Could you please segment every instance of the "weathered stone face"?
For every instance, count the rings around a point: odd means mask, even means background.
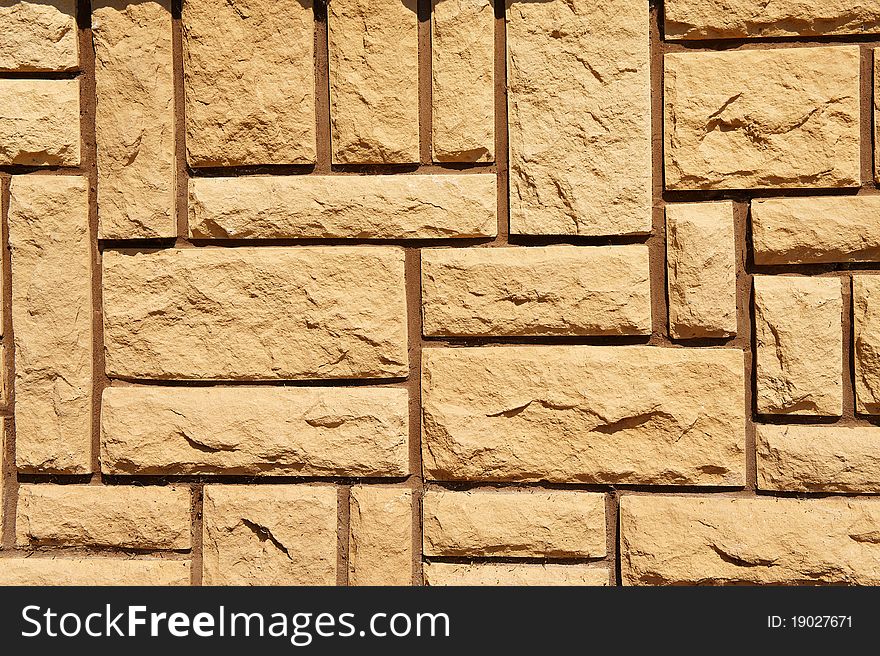
[[[744,481],[744,436],[745,426],[743,354],[735,349],[679,349],[632,346],[587,347],[575,346],[525,346],[458,349],[426,349],[423,353],[423,458],[426,477],[437,480],[534,481],[676,485],[742,485]]]
[[[349,531],[349,585],[364,586],[407,586],[412,584],[413,502],[411,490],[404,488],[362,485],[352,487],[351,492]]]
[[[0,24],[3,28],[0,32],[0,71],[64,71],[76,69],[79,65],[76,23],[76,0],[44,0],[40,2],[12,0],[4,0],[0,5]]]
[[[186,97],[187,152],[190,165],[199,167],[270,164],[308,164],[315,162],[315,104],[314,33],[312,0],[232,0],[222,3],[205,0],[188,0],[183,3],[184,65]]]
[[[53,166],[78,166],[80,162],[80,122],[79,81],[75,79],[46,80],[42,79],[0,79],[0,165]]]
[[[0,569],[0,585],[7,586],[184,586],[191,584],[190,561],[150,558],[134,560],[116,557],[69,557],[15,557],[4,559],[4,567]]]
[[[867,275],[853,275],[853,318],[856,408],[859,413],[870,414],[880,414],[880,304],[880,278]]]
[[[856,187],[860,181],[859,116],[859,49],[855,46],[833,46],[825,47],[665,54],[665,182],[668,190],[833,187]]]
[[[454,491],[428,489],[423,500],[424,524],[424,555],[429,556],[507,556],[568,558],[601,557],[605,555],[605,495],[579,491],[531,491],[527,489],[499,491],[490,490]]]
[[[422,253],[422,286],[424,329],[426,335],[479,336],[484,335],[514,336],[525,335],[642,335],[651,333],[651,318],[648,250],[642,245],[594,247],[559,246],[519,248],[429,249]]]
[[[327,485],[277,485],[269,487],[212,485],[205,487],[203,579],[205,585],[333,585],[336,581],[336,551],[337,493],[335,487]]]
[[[880,503],[865,499],[728,498],[668,497],[656,495],[624,495],[621,500],[622,582],[631,585],[708,584],[841,584],[876,585],[880,577],[880,546],[876,538],[876,528],[880,515]]]
[[[591,565],[542,564],[526,563],[475,563],[467,564],[436,562],[427,562],[424,567],[426,586],[568,586],[572,585],[605,586],[609,585],[609,572],[606,567]]]
[[[513,234],[622,235],[650,232],[651,225],[651,163],[648,5],[626,0],[573,0],[566,2],[539,2],[507,0],[507,62],[510,162],[510,226]]]
[[[292,249],[180,249],[144,254],[108,252],[103,257],[105,349],[107,374],[128,378],[248,380],[275,379],[390,378],[406,376],[406,309],[404,297],[402,249],[316,247]]]

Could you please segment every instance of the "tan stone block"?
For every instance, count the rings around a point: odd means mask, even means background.
[[[880,145],[880,111],[880,56],[876,47],[872,52],[873,60],[873,76],[874,92],[873,103],[874,111],[873,116],[874,132],[874,178],[875,182],[880,182]]]
[[[229,486],[210,485],[204,488],[204,545],[203,580],[206,585],[334,585],[336,581],[337,537],[337,492],[335,487],[326,485]]]
[[[246,176],[234,178],[191,178],[189,186],[189,230],[192,237],[201,239],[294,238],[420,239],[462,237],[495,237],[497,230],[496,176],[492,174],[458,175]]]
[[[835,34],[865,34],[880,31],[880,8],[875,0],[779,0],[770,2],[766,0],[665,0],[665,38],[670,39],[723,39],[757,37],[813,36]]]
[[[332,379],[404,377],[408,371],[403,249],[370,247],[306,247],[298,248],[175,249],[149,253],[104,252],[103,275],[106,370],[110,376],[152,379]]]
[[[788,491],[870,493],[880,492],[880,453],[876,447],[880,442],[880,428],[809,425],[757,425],[757,438],[758,488],[764,490]]]
[[[755,199],[751,204],[753,250],[755,264],[764,265],[880,261],[880,196],[830,196],[825,197],[810,197]]]
[[[505,556],[569,558],[602,557],[606,554],[605,524],[605,495],[597,493],[559,490],[541,491],[522,489],[454,491],[428,488],[423,499],[423,551],[425,556]]]
[[[87,179],[81,177],[28,175],[12,177],[9,217],[12,277],[12,320],[14,329],[16,392],[15,415],[17,464],[22,471],[84,473],[91,471],[92,329],[91,262]]]
[[[880,582],[880,541],[876,530],[880,519],[880,502],[874,500],[832,499],[685,497],[624,495],[621,500],[622,581],[630,585],[707,584],[794,584],[811,585],[825,583],[876,585]]]
[[[328,7],[329,66],[331,107],[332,159],[337,164],[380,163],[414,163],[419,161],[418,60],[418,21],[415,0],[333,0]]]
[[[171,237],[176,236],[176,218],[174,212],[174,94],[171,11],[170,0],[155,0],[136,2],[129,0],[97,0],[92,5],[92,26],[96,57],[97,112],[96,124],[98,179],[99,237],[107,239]]]
[[[840,416],[842,412],[842,379],[843,375],[842,336],[842,299],[840,278],[827,278],[780,276],[754,276],[754,295],[757,384],[757,411],[762,414],[776,414]]]
[[[424,573],[426,585],[433,586],[568,586],[574,585],[587,586],[609,586],[609,572],[608,567],[584,564],[492,563],[470,563],[466,564],[437,562],[424,563]]]
[[[411,490],[405,488],[358,485],[351,488],[349,542],[349,584],[356,586],[408,586],[412,584],[413,570],[413,500]]]
[[[0,165],[55,166],[78,166],[80,162],[80,123],[79,80],[1,79],[0,84]]]
[[[860,53],[857,45],[666,54],[665,59],[665,180],[667,189],[733,189],[823,187],[854,187],[860,184],[859,105]]]
[[[0,32],[0,71],[64,71],[78,68],[78,41],[76,19],[76,0],[0,0],[0,24],[3,28]]]
[[[678,339],[724,337],[736,335],[737,329],[736,279],[736,252],[732,201],[667,204],[666,209],[667,260],[670,335]]]
[[[740,350],[665,348],[641,346],[527,346],[505,347],[430,349],[423,350],[423,459],[426,478],[440,480],[533,481],[678,485],[743,485],[745,420],[744,361]]]
[[[268,164],[308,164],[316,161],[315,108],[314,20],[312,0],[229,0],[219,3],[214,0],[186,0],[183,4],[183,34],[188,158],[191,165],[198,167]]]
[[[643,244],[619,246],[559,246],[512,248],[428,249],[422,250],[422,270],[423,328],[426,335],[480,336],[563,335],[646,335],[652,332],[648,250]]]
[[[432,24],[433,90],[432,96],[433,154],[434,162],[494,162],[494,10],[490,0],[433,0]]]
[[[191,493],[188,487],[164,486],[137,487],[131,486],[117,486],[28,484],[19,486],[16,540],[20,547],[46,545],[112,547],[118,548],[186,550],[191,549]]]
[[[853,316],[856,412],[864,414],[880,414],[880,278],[868,275],[853,275]]]
[[[189,561],[161,559],[81,558],[48,558],[27,557],[4,559],[0,572],[0,585],[9,586],[189,586],[191,577]]]
[[[106,388],[103,395],[101,467],[105,473],[131,475],[212,474],[314,476],[403,477],[409,473],[407,391],[401,388],[346,388],[202,387],[196,388],[135,386]]]
[[[568,0],[564,2],[507,1],[507,59],[510,159],[510,231],[515,234],[624,235],[651,231],[651,163],[649,42],[649,8],[646,3],[627,0]]]

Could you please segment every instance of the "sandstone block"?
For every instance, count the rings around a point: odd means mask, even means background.
[[[208,474],[319,476],[399,477],[408,475],[407,390],[379,388],[243,388],[203,387],[195,388],[134,386],[106,388],[102,408],[102,469],[105,473],[132,475]]]
[[[195,167],[269,164],[308,164],[315,162],[315,81],[313,0],[230,0],[218,3],[213,0],[186,0],[182,6],[188,160]]]
[[[79,80],[1,79],[0,84],[0,165],[57,166],[78,166],[80,162],[80,123]]]
[[[880,502],[861,499],[713,498],[624,495],[621,499],[622,578],[625,585],[702,584],[794,584],[811,585],[825,583],[875,585],[880,581],[880,540],[876,529],[880,518]]]
[[[481,336],[486,335],[518,336],[525,335],[643,335],[651,333],[651,309],[648,252],[645,245],[634,245],[593,247],[563,246],[513,248],[429,249],[422,250],[422,288],[425,335]]]
[[[855,361],[855,382],[856,412],[864,414],[880,414],[880,278],[868,275],[853,275],[853,322]]]
[[[127,0],[98,0],[92,4],[93,35],[96,51],[98,194],[100,237],[107,239],[174,237],[176,233],[176,220],[174,212],[174,94],[171,11],[170,0],[154,0],[139,2]]]
[[[840,416],[842,412],[842,300],[840,280],[835,277],[827,278],[780,276],[754,276],[755,328],[756,332],[757,408],[760,414],[778,414]]]
[[[63,71],[76,69],[78,65],[78,44],[76,18],[76,0],[1,0],[0,5],[0,25],[4,26],[0,34],[0,71]]]
[[[490,0],[433,0],[432,24],[433,90],[432,96],[433,146],[433,159],[442,162],[486,162],[494,160],[494,10]]]
[[[162,559],[80,558],[49,558],[27,557],[4,559],[0,574],[0,585],[11,586],[188,586],[190,582],[190,561]]]
[[[665,35],[667,39],[718,39],[762,37],[813,36],[835,34],[864,34],[880,31],[880,8],[874,0],[785,0],[770,2],[766,0],[668,0],[665,4]]]
[[[103,257],[104,320],[107,375],[134,378],[189,379],[276,379],[389,378],[406,376],[407,364],[403,253],[401,248],[362,247],[309,247],[301,248],[178,249],[149,253],[106,252]]]
[[[191,494],[188,487],[164,486],[139,487],[118,486],[26,484],[19,487],[16,539],[19,547],[49,545],[111,547],[117,548],[187,550],[191,547],[190,515],[191,511]]]
[[[812,425],[758,425],[757,431],[758,489],[785,491],[867,493],[880,492],[880,454],[877,449],[880,438],[880,429],[873,427],[848,427]]]
[[[394,163],[413,163],[419,161],[418,64],[418,24],[416,0],[333,0],[328,7],[328,25],[331,105],[332,159],[337,164]]]
[[[467,564],[436,562],[429,562],[424,565],[425,583],[430,586],[567,586],[575,585],[588,586],[609,586],[609,572],[607,567],[583,564],[491,563],[471,563]]]
[[[625,235],[651,231],[651,160],[649,42],[649,5],[627,0],[569,0],[565,2],[526,2],[507,0],[507,52],[510,159],[510,209],[511,233],[521,234]]]
[[[197,239],[300,238],[421,239],[460,237],[494,237],[497,230],[496,178],[491,174],[466,175],[421,175],[403,176],[381,175],[325,176],[246,176],[234,178],[191,178],[189,189],[189,234]]]
[[[880,147],[876,144],[880,144],[880,55],[879,57],[876,47],[872,52],[874,64],[873,80],[874,86],[874,99],[873,97],[874,117],[874,178],[875,182],[880,182]]]
[[[666,206],[667,259],[670,335],[679,339],[734,336],[737,330],[736,275],[736,253],[732,203],[728,201],[672,204]]]
[[[739,350],[664,348],[641,346],[525,346],[503,347],[432,349],[423,350],[423,453],[425,476],[437,480],[476,480],[685,485],[744,485],[744,356]]]
[[[336,584],[337,514],[337,492],[335,487],[326,485],[231,486],[210,485],[204,488],[204,546],[203,579],[205,585],[332,585]]]
[[[833,196],[829,197],[811,197],[756,199],[751,203],[752,233],[755,265],[796,264],[811,264],[845,262],[880,261],[880,196]]]
[[[667,189],[733,189],[819,187],[854,187],[860,184],[859,107],[859,47],[839,46],[667,54],[665,60],[665,180]]]
[[[349,548],[349,584],[357,586],[407,586],[412,584],[413,571],[413,558],[412,491],[405,488],[358,485],[351,488]]]
[[[91,262],[87,179],[81,177],[28,175],[12,177],[9,216],[9,235],[12,269],[12,319],[14,328],[16,391],[15,415],[17,465],[23,471],[85,473],[91,471],[92,330]]]
[[[570,558],[603,557],[606,552],[605,527],[605,498],[602,494],[578,491],[485,490],[457,491],[428,489],[423,499],[424,556],[505,556]]]

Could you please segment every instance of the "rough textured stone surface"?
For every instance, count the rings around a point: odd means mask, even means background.
[[[856,45],[823,47],[666,54],[665,59],[665,180],[668,189],[710,189],[826,187],[858,187],[860,176],[859,116],[860,52]]]
[[[413,535],[412,492],[407,488],[372,486],[353,486],[351,490],[350,513],[349,562],[349,585],[364,586],[407,586],[412,584]]]
[[[594,247],[562,246],[511,248],[427,249],[422,252],[423,329],[426,335],[480,336],[485,335],[517,336],[524,335],[642,335],[651,333],[651,310],[648,250],[644,245]]]
[[[875,182],[880,182],[880,147],[877,146],[880,144],[880,56],[877,55],[879,49],[875,48],[872,52],[874,64],[873,79],[874,87],[874,99],[873,97],[874,117],[874,178]]]
[[[15,406],[16,458],[20,470],[43,472],[85,473],[91,470],[92,335],[91,262],[88,222],[88,182],[80,176],[13,176],[9,216],[12,276],[12,316],[15,344],[16,401]]]
[[[413,163],[419,161],[418,60],[418,21],[415,0],[333,0],[328,7],[332,149],[333,163]]]
[[[615,235],[650,232],[651,226],[651,164],[649,46],[649,8],[646,3],[627,0],[569,0],[565,2],[524,2],[508,0],[507,14],[509,139],[510,143],[510,217],[512,233],[537,234]]]
[[[666,216],[669,323],[671,337],[681,339],[735,336],[737,328],[736,281],[736,253],[733,218],[733,204],[728,201],[719,202],[670,204],[666,206]]]
[[[142,549],[164,549],[185,550],[191,547],[190,515],[191,511],[191,494],[188,487],[163,486],[139,487],[127,486],[64,485],[21,485],[19,489],[16,528],[17,545],[22,546],[35,545],[91,546]]]
[[[1,79],[0,84],[0,165],[59,166],[78,166],[80,162],[80,125],[79,80]]]
[[[525,346],[458,349],[428,349],[423,352],[423,457],[426,477],[439,480],[492,480],[687,485],[744,485],[744,358],[741,350],[664,348],[640,346]]]
[[[106,369],[110,376],[141,378],[214,379],[300,379],[401,377],[407,374],[406,314],[402,249],[371,247],[309,247],[301,248],[181,249],[146,254],[105,252],[103,278]]]
[[[853,275],[853,320],[855,363],[855,391],[857,412],[865,414],[880,414],[880,277],[865,275]]]
[[[190,584],[190,561],[163,559],[79,558],[47,558],[27,557],[3,559],[0,569],[0,585],[10,586],[186,586]]]
[[[174,91],[170,0],[133,2],[129,0],[98,0],[92,4],[92,22],[96,56],[98,173],[99,236],[109,239],[172,237],[176,236],[176,219],[174,213]]]
[[[313,1],[308,0],[187,0],[183,4],[183,32],[188,158],[192,166],[256,165],[261,164],[304,164],[315,162],[315,82]]]
[[[181,388],[135,386],[106,388],[102,408],[102,469],[105,473],[130,475],[193,474],[400,477],[408,474],[407,391],[400,389],[231,387]]]
[[[876,261],[880,260],[880,196],[847,196],[757,199],[751,202],[753,254],[755,264],[764,265]]]
[[[189,227],[191,236],[201,239],[282,238],[328,238],[413,239],[463,237],[495,237],[497,229],[496,179],[494,174],[424,175],[400,176],[383,175],[331,176],[248,176],[236,178],[195,178],[190,180]]]
[[[716,39],[762,37],[808,36],[835,34],[866,34],[880,31],[880,5],[873,0],[668,0],[665,3],[665,35],[667,39]]]
[[[877,529],[880,518],[880,503],[875,500],[766,498],[709,498],[624,495],[621,499],[622,579],[625,584],[798,584],[834,583],[876,585],[880,582],[880,540]]]
[[[871,427],[814,426],[802,425],[757,425],[757,438],[758,488],[765,490],[819,492],[875,493],[880,491],[880,428]]]
[[[606,552],[605,529],[605,495],[579,491],[532,491],[524,488],[520,490],[489,490],[453,491],[434,489],[427,490],[423,499],[423,520],[424,556],[513,556],[570,558],[603,557]]]
[[[473,563],[465,564],[453,563],[429,562],[424,565],[425,583],[430,586],[568,586],[572,585],[591,586],[609,586],[609,572],[607,567],[582,564],[490,563]]]
[[[842,411],[842,300],[840,279],[835,277],[825,278],[782,276],[754,276],[754,302],[756,339],[757,409],[760,414],[779,414],[841,416]]]
[[[334,585],[336,581],[337,513],[337,493],[335,487],[327,485],[274,485],[270,487],[208,485],[204,491],[204,546],[203,579],[205,585]]]
[[[432,24],[433,90],[432,96],[433,156],[435,161],[452,162],[481,162],[494,161],[494,10],[490,0],[433,0]]]
[[[0,25],[4,26],[0,32],[0,71],[60,71],[76,69],[78,65],[78,44],[76,28],[76,0],[0,0]]]

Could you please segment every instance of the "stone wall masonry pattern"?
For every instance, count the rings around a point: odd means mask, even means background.
[[[575,585],[880,584],[880,146],[880,4],[864,0],[343,0],[0,0],[0,446],[0,585]]]

